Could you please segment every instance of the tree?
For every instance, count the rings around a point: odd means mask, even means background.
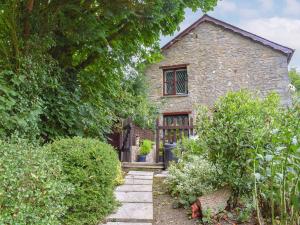
[[[291,68],[289,72],[289,77],[293,86],[295,86],[297,92],[300,92],[300,73],[295,69],[297,68]]]
[[[0,103],[10,106],[0,110],[0,133],[11,133],[22,126],[30,126],[29,133],[33,128],[47,140],[57,136],[74,135],[88,135],[101,136],[110,130],[111,125],[120,117],[127,117],[129,113],[136,118],[142,118],[137,111],[127,110],[140,108],[140,104],[145,104],[146,95],[135,91],[135,83],[142,78],[141,66],[154,61],[159,57],[159,35],[170,35],[177,29],[179,24],[184,18],[184,9],[189,8],[195,10],[200,8],[204,11],[212,10],[218,0],[148,0],[144,1],[134,0],[11,0],[5,0],[0,6],[0,82],[2,89],[0,93]],[[9,122],[13,114],[17,119]],[[143,110],[147,112],[152,110]]]

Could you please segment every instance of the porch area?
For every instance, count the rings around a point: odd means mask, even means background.
[[[134,124],[130,118],[122,121],[122,130],[117,138],[114,139],[115,144],[114,144],[118,151],[119,159],[122,163],[122,167],[126,170],[127,169],[142,169],[157,170],[166,169],[168,162],[172,160],[172,155],[170,158],[170,149],[166,149],[166,145],[170,145],[174,146],[181,142],[182,138],[189,137],[194,135],[194,129],[193,118],[181,120],[183,121],[180,124],[176,123],[172,124],[168,124],[164,122],[161,123],[159,119],[156,120],[155,131],[148,129],[144,129],[139,127]],[[145,158],[144,162],[139,162],[139,156],[141,152],[141,144],[146,140],[151,142],[151,148]]]

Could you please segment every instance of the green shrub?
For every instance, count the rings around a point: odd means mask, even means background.
[[[57,158],[52,156],[46,152],[44,148],[38,147],[28,143],[21,141],[14,143],[6,143],[0,140],[0,224],[46,224],[60,224],[59,219],[66,213],[67,208],[64,202],[64,197],[72,191],[72,185],[66,182],[61,169],[61,162]]]
[[[252,167],[249,167],[251,159],[255,157],[256,150],[263,147],[270,142],[270,132],[276,125],[279,121],[277,119],[280,113],[279,98],[276,94],[270,94],[267,98],[263,99],[254,96],[250,93],[245,91],[234,92],[229,93],[224,97],[220,98],[216,103],[211,113],[203,107],[199,111],[197,121],[198,121],[197,128],[201,147],[207,151],[209,159],[218,169],[216,176],[216,181],[219,186],[228,185],[232,187],[236,198],[242,194],[250,194],[253,187],[254,180],[252,176]]]
[[[146,139],[142,141],[142,144],[140,148],[140,155],[145,155],[149,154],[152,149],[153,143],[151,140]]]
[[[52,151],[54,155],[58,155],[61,159],[63,163],[63,172],[68,177],[68,181],[74,185],[75,190],[64,199],[64,203],[68,206],[69,210],[62,220],[63,224],[96,224],[112,211],[116,205],[116,202],[114,196],[114,186],[118,171],[118,158],[116,153],[112,146],[94,139],[87,139],[77,137],[70,139],[63,139],[55,141],[52,144],[48,145],[48,149]]]
[[[179,204],[185,207],[189,207],[196,199],[196,198],[213,190],[212,181],[214,173],[214,170],[211,163],[200,156],[192,155],[185,155],[184,159],[180,159],[178,164],[173,163],[169,168],[169,175],[166,180],[169,189],[172,196],[177,197]]]

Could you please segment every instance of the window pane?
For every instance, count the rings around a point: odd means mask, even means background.
[[[165,94],[174,94],[174,72],[172,71],[166,71],[165,74]]]
[[[165,81],[168,82],[173,82],[174,80],[174,75],[173,71],[166,71],[165,74]]]
[[[174,83],[166,83],[165,86],[165,91],[166,93],[164,94],[174,94]]]
[[[176,93],[181,94],[186,94],[188,93],[187,84],[187,70],[177,70],[176,73]]]

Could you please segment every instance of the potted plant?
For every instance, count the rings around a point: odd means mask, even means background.
[[[149,140],[146,139],[142,141],[142,143],[140,147],[140,151],[138,157],[138,162],[146,162],[146,157],[150,152],[152,150],[152,146],[153,142],[150,140]]]

